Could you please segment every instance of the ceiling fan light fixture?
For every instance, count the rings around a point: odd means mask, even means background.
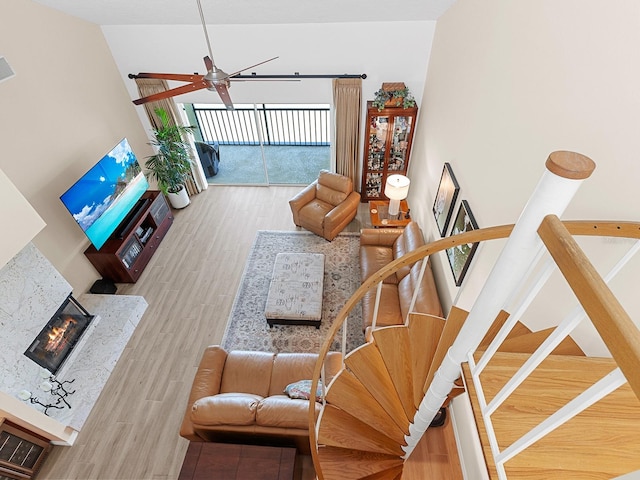
[[[209,81],[213,83],[218,83],[228,81],[229,77],[227,73],[222,70],[218,69],[214,67],[214,71],[209,71],[204,77],[204,79]]]

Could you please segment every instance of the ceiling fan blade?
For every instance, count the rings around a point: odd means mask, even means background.
[[[207,69],[207,71],[212,71],[214,66],[214,64],[212,60],[209,56],[205,56],[203,59],[206,67]]]
[[[194,83],[195,82],[202,81],[204,76],[196,74],[180,74],[158,73],[140,73],[134,76],[136,78],[143,78],[158,79],[171,80]]]
[[[214,84],[215,88],[227,109],[232,110],[234,109],[233,104],[230,97],[227,85],[224,82]]]
[[[277,56],[275,57],[274,57],[264,61],[251,66],[249,66],[233,73],[227,76],[230,78],[241,73],[242,72],[255,67],[274,60],[280,57]]]
[[[139,105],[150,102],[164,99],[183,94],[209,87],[209,83],[204,80],[200,80],[202,81],[192,83],[147,96],[133,101],[134,105]]]

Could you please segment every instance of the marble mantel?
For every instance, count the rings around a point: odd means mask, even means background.
[[[0,387],[0,392],[19,400],[21,392],[29,392],[47,404],[53,398],[40,387],[47,378],[49,373],[24,355],[24,351],[71,292],[71,286],[35,246],[30,243],[0,270]],[[83,426],[125,347],[147,307],[146,301],[141,296],[83,294],[75,297],[88,312],[96,316],[55,377],[59,381],[74,381],[66,385],[68,390],[76,392],[66,398],[72,408],[48,409],[48,416],[60,423],[62,428],[79,431]],[[38,413],[24,422],[32,425],[41,416],[44,408],[26,401],[20,400]],[[7,411],[12,407],[1,402],[0,411]]]

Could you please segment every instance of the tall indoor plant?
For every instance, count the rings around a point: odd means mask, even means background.
[[[195,127],[172,124],[168,112],[161,108],[156,108],[155,112],[161,122],[161,126],[153,131],[155,138],[150,144],[157,149],[157,153],[146,158],[146,175],[156,180],[158,187],[168,198],[174,208],[185,208],[190,202],[184,183],[191,172],[192,162],[189,152],[190,148],[188,143],[184,141],[186,134],[191,133]]]

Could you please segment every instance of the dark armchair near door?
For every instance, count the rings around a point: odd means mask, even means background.
[[[217,175],[219,168],[219,146],[217,142],[195,142],[196,149],[201,163],[206,176],[211,177]]]
[[[351,178],[325,170],[321,170],[318,179],[304,189],[289,201],[295,224],[331,241],[356,217],[361,196],[353,190],[353,183]]]

